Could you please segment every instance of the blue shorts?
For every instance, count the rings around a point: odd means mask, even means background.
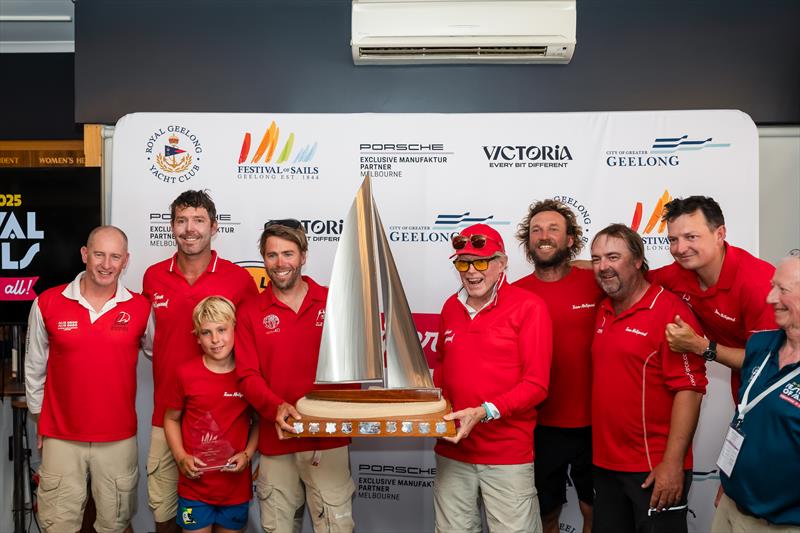
[[[178,500],[177,525],[186,530],[198,530],[214,524],[233,530],[241,530],[247,525],[249,502],[235,505],[223,506],[214,505],[186,499],[179,496]]]

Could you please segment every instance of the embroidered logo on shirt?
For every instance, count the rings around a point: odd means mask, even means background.
[[[223,397],[228,397],[243,398],[243,393],[239,392],[230,392],[224,391],[223,393]]]
[[[318,311],[316,319],[315,326],[321,327],[324,323],[325,317],[325,309],[322,309]]]
[[[274,314],[270,314],[265,316],[263,320],[263,324],[268,331],[268,333],[275,333],[281,330],[278,328],[280,321],[278,316]]]
[[[129,323],[131,318],[130,314],[124,311],[120,311],[115,321],[115,324],[119,325],[123,325]]]
[[[78,328],[78,322],[75,320],[68,320],[64,321],[58,321],[57,326],[58,331],[70,331],[74,330]]]
[[[715,307],[714,314],[716,315],[727,321],[734,322],[736,321],[736,319],[725,314],[721,312],[717,309]]]
[[[155,293],[153,295],[153,301],[152,306],[154,309],[163,307],[168,309],[169,299],[165,300],[165,296],[161,294]]]
[[[448,342],[453,342],[454,340],[455,333],[451,330],[449,330],[449,329],[445,331],[445,336],[444,341],[445,345]]]
[[[572,304],[572,309],[575,310],[587,309],[591,309],[595,308],[595,304],[593,303],[583,303],[585,304],[580,304],[578,305]]]
[[[647,332],[643,332],[635,328],[631,328],[627,327],[626,326],[625,331],[631,333],[641,336],[645,337],[649,334]]]
[[[784,400],[796,407],[800,409],[800,383],[795,381],[786,383],[779,397]]]

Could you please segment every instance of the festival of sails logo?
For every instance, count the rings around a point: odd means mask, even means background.
[[[316,141],[302,146],[295,150],[295,132],[291,132],[281,146],[281,131],[276,122],[272,121],[265,131],[257,145],[253,143],[253,136],[249,131],[244,134],[237,163],[237,179],[304,180],[314,180],[319,179],[319,167],[312,164],[317,151],[318,145]],[[278,151],[278,145],[283,147]]]
[[[651,212],[646,224],[640,233],[644,245],[647,250],[669,250],[669,240],[666,234],[666,221],[662,219],[665,207],[672,199],[669,191],[665,189],[661,196],[657,199]],[[639,232],[643,216],[643,202],[640,201],[636,203],[630,227],[635,231]]]

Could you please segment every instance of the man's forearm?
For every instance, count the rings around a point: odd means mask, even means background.
[[[671,413],[670,428],[663,460],[665,462],[682,464],[688,450],[691,445],[698,421],[702,399],[702,393],[690,390],[677,391],[674,399]]]

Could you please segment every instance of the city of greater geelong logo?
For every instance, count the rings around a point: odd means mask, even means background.
[[[312,163],[318,148],[317,141],[295,147],[296,136],[294,132],[290,132],[285,141],[281,145],[281,130],[273,120],[260,139],[257,145],[252,142],[254,138],[250,132],[245,132],[237,162],[237,178],[244,180],[318,180],[320,176],[320,168]]]
[[[416,142],[384,143],[359,143],[360,167],[361,177],[369,176],[375,178],[402,178],[405,165],[440,165],[448,163],[448,156],[454,153],[446,150],[445,145],[441,143]]]
[[[482,146],[484,155],[488,161],[489,168],[564,168],[574,159],[568,146],[556,144],[554,145],[496,145]]]
[[[669,240],[666,234],[666,221],[662,220],[665,205],[673,199],[668,190],[664,190],[663,194],[655,201],[654,206],[645,225],[640,232],[641,223],[643,218],[643,210],[644,206],[642,201],[636,203],[630,227],[635,231],[640,233],[645,248],[650,251],[669,251]]]
[[[731,147],[731,143],[713,143],[713,138],[694,140],[689,138],[688,133],[678,137],[665,137],[655,138],[649,149],[617,150],[606,151],[606,165],[612,167],[674,167],[680,165],[680,159],[677,152],[698,151],[709,149],[718,149]]]
[[[481,223],[492,226],[502,226],[510,224],[510,221],[496,220],[493,215],[483,216],[475,216],[468,212],[458,214],[438,214],[432,225],[390,225],[388,237],[391,242],[442,243],[449,246],[452,238],[461,229],[477,223]]]
[[[188,128],[178,125],[171,125],[152,132],[146,143],[145,154],[150,166],[148,171],[156,178],[167,183],[184,183],[196,176],[200,169],[199,164],[203,150],[200,140],[196,134]]]

